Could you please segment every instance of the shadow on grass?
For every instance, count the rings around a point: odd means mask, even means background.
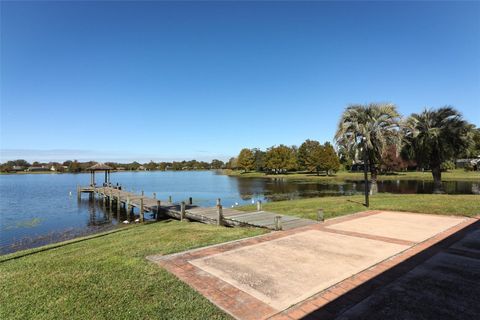
[[[345,200],[348,202],[359,204],[366,207],[366,204],[362,202],[349,199]]]

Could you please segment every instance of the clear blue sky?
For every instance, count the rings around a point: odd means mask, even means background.
[[[242,3],[102,2],[1,2],[1,161],[16,158],[48,160],[84,159],[131,161],[227,158],[237,154],[242,147],[266,148],[276,144],[301,144],[305,139],[332,140],[340,114],[349,103],[394,102],[404,116],[423,108],[454,105],[471,122],[480,127],[480,2],[335,3],[325,2],[246,2]]]

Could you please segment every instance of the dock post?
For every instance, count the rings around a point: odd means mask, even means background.
[[[153,199],[156,199],[157,197],[156,192],[153,192]]]
[[[81,192],[80,185],[77,185],[77,200],[80,201],[81,199]]]
[[[217,208],[219,205],[221,205],[221,199],[219,198],[217,198],[216,203]]]
[[[256,203],[257,207],[257,211],[262,211],[262,201],[260,200],[259,199]]]
[[[113,201],[112,192],[113,191],[109,190],[109,207],[111,211],[113,207]]]
[[[120,212],[121,208],[121,203],[120,194],[120,190],[118,190],[117,199],[117,212]]]
[[[278,215],[279,216],[275,216],[274,220],[275,224],[275,230],[282,230],[282,216]]]
[[[181,212],[180,217],[181,219],[179,220],[184,221],[185,219],[185,209],[186,205],[185,201],[182,201],[181,204]]]
[[[126,205],[126,211],[127,221],[130,221],[130,210],[131,212],[130,198],[131,197],[127,196]]]
[[[157,220],[158,221],[160,217],[161,201],[159,200],[157,200],[156,218]]]
[[[172,197],[170,194],[168,202],[171,203],[172,203]]]
[[[143,198],[144,194],[144,190],[141,190],[141,195]]]
[[[106,197],[105,190],[103,187],[102,194],[102,205],[105,210],[106,207]]]
[[[140,222],[144,222],[144,202],[143,195],[140,199]],[[143,191],[142,192],[143,194]]]
[[[221,204],[220,204],[218,205],[217,206],[217,225],[222,226],[223,226],[223,209]]]
[[[323,209],[319,209],[317,213],[317,220],[321,222],[324,222],[324,214]]]

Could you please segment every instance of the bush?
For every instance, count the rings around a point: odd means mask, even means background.
[[[455,163],[452,161],[449,160],[444,162],[441,165],[441,169],[442,171],[446,171],[455,169]]]

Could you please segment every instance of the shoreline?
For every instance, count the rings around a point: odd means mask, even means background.
[[[236,170],[224,169],[221,173],[230,177],[245,178],[281,179],[303,181],[313,181],[330,182],[335,183],[349,181],[364,181],[364,172],[358,172],[340,171],[333,175],[327,176],[322,174],[318,175],[307,172],[294,172],[283,174],[269,174],[262,172],[244,172]],[[410,171],[408,172],[402,172],[384,175],[379,174],[377,180],[378,181],[412,180],[433,181],[433,177],[430,171],[420,172]],[[442,172],[442,181],[476,181],[480,182],[480,171],[465,171],[461,169],[456,169],[445,172]]]

